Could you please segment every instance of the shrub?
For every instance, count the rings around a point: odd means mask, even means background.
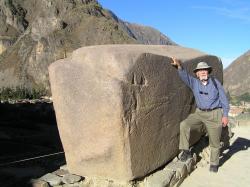
[[[250,102],[250,93],[247,92],[239,96],[230,96],[230,103],[234,105],[241,105],[242,102]]]
[[[23,87],[18,87],[14,88],[1,88],[0,91],[0,100],[5,100],[12,99],[16,100],[21,99],[37,99],[41,98],[41,96],[47,95],[47,91],[44,89],[30,89]]]
[[[241,101],[250,102],[250,93],[246,92],[248,93],[241,94],[243,95],[238,96],[238,99]]]

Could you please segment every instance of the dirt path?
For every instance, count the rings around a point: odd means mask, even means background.
[[[224,156],[220,161],[221,165],[217,174],[209,172],[209,165],[206,167],[202,167],[198,168],[192,172],[190,176],[186,178],[184,182],[181,185],[181,187],[250,187],[250,126],[243,127],[236,127],[231,130],[235,133],[234,138],[231,139],[230,144],[231,145],[229,150],[224,151]]]

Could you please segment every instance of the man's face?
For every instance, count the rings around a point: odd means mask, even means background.
[[[208,78],[208,69],[199,69],[201,70],[197,70],[196,75],[197,76],[199,80],[204,81],[202,80],[207,80]]]

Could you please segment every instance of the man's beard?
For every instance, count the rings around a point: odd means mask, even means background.
[[[206,82],[208,80],[208,76],[200,76],[200,78],[199,78],[202,82]]]

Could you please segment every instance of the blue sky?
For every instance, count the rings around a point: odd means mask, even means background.
[[[232,61],[250,49],[250,0],[211,0],[207,1],[195,0],[116,0],[98,0],[103,7],[111,10],[121,19],[132,23],[136,23],[148,26],[154,27],[177,43],[183,46],[197,49],[207,53],[219,56],[222,60],[225,69]]]

